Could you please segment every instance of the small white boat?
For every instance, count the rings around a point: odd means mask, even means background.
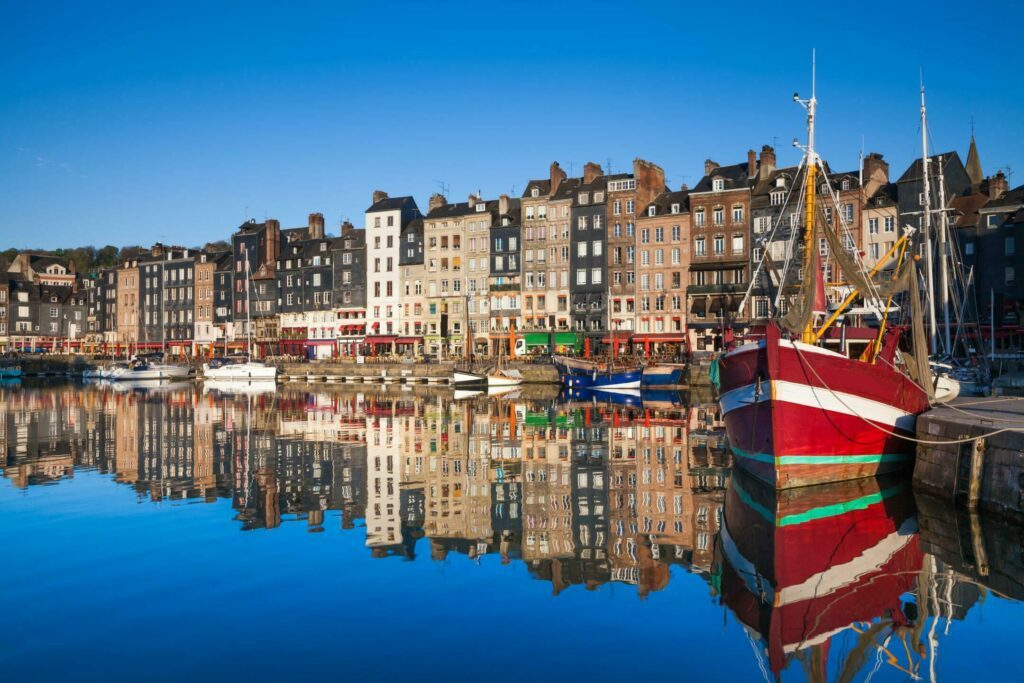
[[[240,355],[212,359],[207,363],[203,365],[203,375],[206,380],[240,380],[247,381],[251,380],[276,381],[277,367],[257,361],[253,361],[247,354],[238,354]]]
[[[473,390],[460,389],[456,388],[454,392],[454,400],[459,401],[481,396],[485,393],[481,390],[477,389]]]
[[[163,353],[154,353],[140,356],[125,367],[112,374],[109,378],[118,381],[142,381],[187,379],[192,371],[190,367],[163,363]]]
[[[488,387],[512,387],[520,385],[523,381],[523,376],[518,370],[512,369],[503,369],[499,368],[487,373],[486,377]]]
[[[462,370],[456,369],[453,374],[452,384],[457,388],[463,388],[475,387],[482,388],[488,386],[488,376],[483,374],[476,373],[466,370]]]

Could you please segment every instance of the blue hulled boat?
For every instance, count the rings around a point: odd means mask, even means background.
[[[552,361],[559,372],[561,381],[564,386],[574,388],[635,389],[640,387],[644,367],[637,365],[625,365],[610,363],[604,363],[560,356],[555,356]]]
[[[661,363],[644,368],[641,383],[641,387],[661,387],[682,386],[687,384],[686,371],[688,367],[684,364],[668,364]]]

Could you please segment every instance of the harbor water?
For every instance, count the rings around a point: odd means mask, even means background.
[[[4,680],[317,680],[668,681],[795,681],[1018,680],[1024,663],[1018,629],[1024,618],[1024,529],[990,515],[961,513],[912,489],[910,475],[775,493],[733,471],[728,443],[715,402],[677,392],[530,392],[456,398],[450,389],[380,385],[205,389],[198,383],[144,387],[20,382],[0,385],[0,542],[4,580],[0,593],[0,668]]]

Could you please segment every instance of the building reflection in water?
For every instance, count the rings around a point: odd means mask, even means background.
[[[104,387],[5,388],[0,391],[0,439],[3,474],[15,488],[42,485],[73,477],[77,468],[92,468],[135,490],[140,501],[229,501],[242,530],[272,529],[295,521],[318,533],[334,519],[343,532],[363,533],[371,557],[444,560],[454,553],[477,561],[494,554],[501,563],[522,562],[534,578],[548,582],[556,595],[576,585],[591,590],[612,582],[633,585],[640,598],[651,596],[688,573],[706,580],[710,597],[743,625],[766,677],[798,664],[812,681],[838,671],[841,679],[880,662],[914,676],[929,677],[951,622],[961,618],[990,591],[1016,600],[1024,596],[1021,531],[925,498],[915,499],[905,480],[873,480],[777,493],[732,472],[727,439],[716,403],[664,392],[627,397],[574,396],[456,401],[445,391],[391,387],[334,388],[318,392],[284,389],[275,394],[230,397],[187,384],[160,393]]]

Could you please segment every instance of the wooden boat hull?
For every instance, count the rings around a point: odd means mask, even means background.
[[[913,436],[917,415],[930,408],[927,394],[902,373],[881,362],[872,365],[821,348],[783,339],[778,328],[770,325],[764,340],[732,350],[719,361],[720,405],[737,466],[766,483],[780,489],[873,476],[913,465],[914,443],[900,436]]]
[[[801,651],[819,646],[826,657],[832,637],[852,626],[876,620],[890,620],[895,624],[906,624],[900,597],[914,586],[923,561],[912,492],[903,477],[872,478],[778,491],[740,472],[734,475],[726,495],[724,517],[718,550],[723,559],[722,592],[724,602],[746,626],[762,637],[772,672],[777,675]]]
[[[662,387],[683,386],[687,383],[686,370],[686,366],[677,364],[658,364],[644,368],[641,380],[641,387]]]

